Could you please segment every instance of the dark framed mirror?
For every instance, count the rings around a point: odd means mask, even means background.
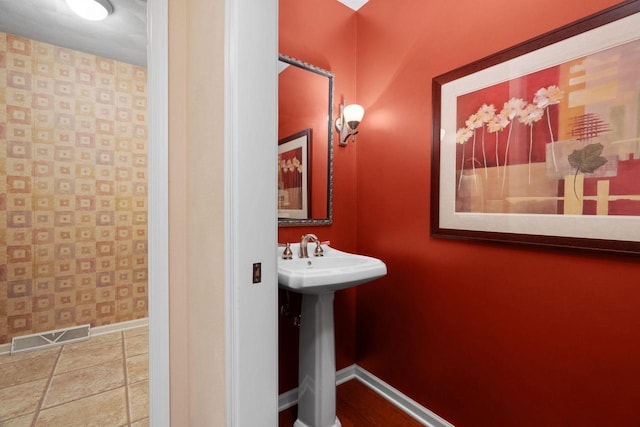
[[[332,224],[333,139],[332,114],[334,75],[328,71],[286,55],[279,54],[278,101],[278,226],[328,225]]]

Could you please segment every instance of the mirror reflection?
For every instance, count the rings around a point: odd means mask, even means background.
[[[333,98],[333,73],[286,55],[280,54],[279,59],[280,68],[278,85],[279,89],[278,158],[278,217],[280,226],[315,225],[329,225],[332,220],[332,124],[331,109]]]

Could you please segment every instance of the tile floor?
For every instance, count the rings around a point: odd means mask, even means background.
[[[124,331],[95,336],[85,341],[48,349],[9,355],[0,355],[0,427],[44,426],[65,427],[83,426],[112,427],[140,427],[149,425],[148,404],[148,327],[140,327]]]

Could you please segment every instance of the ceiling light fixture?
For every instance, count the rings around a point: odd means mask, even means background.
[[[108,0],[65,0],[67,4],[76,14],[85,19],[93,21],[96,21],[104,19],[113,12],[113,8]]]

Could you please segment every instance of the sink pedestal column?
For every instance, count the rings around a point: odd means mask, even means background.
[[[303,294],[302,301],[299,352],[298,416],[293,427],[342,427],[336,416],[336,377],[333,304],[334,292],[318,294]]]

